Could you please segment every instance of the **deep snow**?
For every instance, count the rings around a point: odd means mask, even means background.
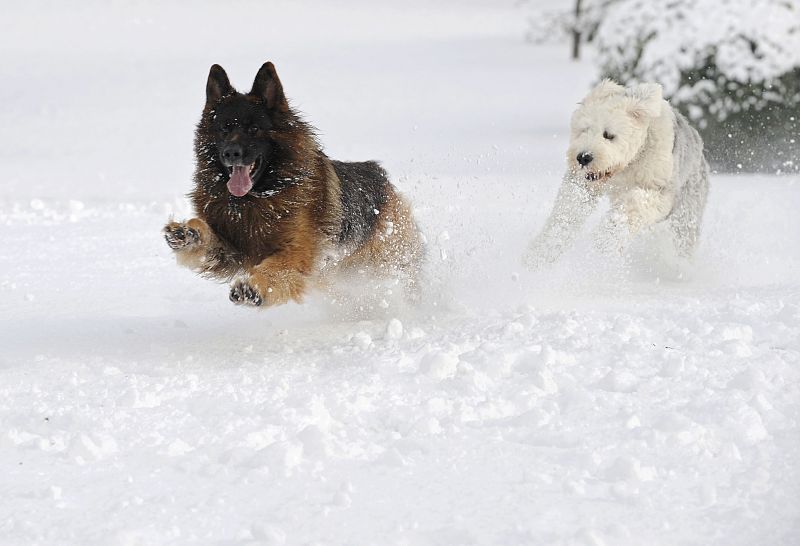
[[[3,181],[0,196],[0,544],[659,544],[790,545],[800,541],[800,178],[714,175],[704,235],[694,268],[681,277],[657,259],[658,235],[640,241],[625,265],[596,256],[587,235],[553,269],[532,274],[519,267],[522,251],[549,211],[561,174],[570,113],[595,76],[590,63],[568,64],[566,47],[524,44],[524,14],[510,2],[405,2],[387,6],[349,0],[341,3],[83,3],[78,7],[40,1],[6,7],[0,25]],[[318,300],[259,312],[230,305],[225,288],[176,267],[159,231],[169,215],[186,216],[192,166],[191,140],[210,63],[222,63],[238,86],[247,88],[261,62],[273,59],[289,96],[317,127],[329,154],[340,159],[380,158],[413,203],[430,241],[430,279],[442,302],[416,311],[389,310],[366,321],[344,319]]]

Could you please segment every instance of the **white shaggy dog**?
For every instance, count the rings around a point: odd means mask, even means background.
[[[599,197],[607,194],[612,204],[599,232],[598,242],[603,249],[623,250],[630,238],[645,228],[663,220],[668,221],[679,257],[689,258],[697,240],[708,191],[709,167],[704,157],[702,140],[686,119],[663,99],[661,85],[648,83],[626,88],[610,80],[605,80],[589,93],[572,117],[570,144],[567,154],[568,168],[551,214],[543,230],[531,245],[525,261],[534,268],[555,261],[575,239],[582,224],[591,213]]]

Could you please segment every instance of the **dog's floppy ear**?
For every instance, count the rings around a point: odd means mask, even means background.
[[[258,97],[264,100],[268,109],[276,109],[283,112],[288,111],[288,103],[285,97],[282,86],[274,66],[271,62],[265,62],[259,70],[256,76],[251,90],[250,95]]]
[[[647,117],[659,117],[661,110],[663,97],[662,86],[656,83],[642,83],[626,89],[625,93],[629,103],[628,108],[629,112],[634,118],[641,119]]]
[[[610,79],[606,78],[594,87],[589,93],[584,100],[584,102],[601,101],[615,95],[619,95],[623,93],[624,89],[622,86]]]
[[[233,91],[227,75],[225,71],[221,66],[215,64],[211,66],[207,82],[206,93],[207,99],[207,103],[211,104],[217,101],[226,95]]]

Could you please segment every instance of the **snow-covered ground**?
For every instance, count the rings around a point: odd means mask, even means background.
[[[679,278],[655,257],[656,236],[640,243],[627,264],[611,263],[593,254],[589,234],[551,270],[529,274],[518,265],[526,242],[545,219],[559,182],[570,112],[595,75],[590,63],[568,64],[566,47],[533,47],[523,42],[525,11],[508,2],[268,2],[193,3],[173,2],[31,2],[5,6],[0,24],[0,165],[0,544],[338,544],[791,545],[800,539],[800,178],[714,175],[703,242],[693,269]],[[441,303],[358,321],[337,316],[319,301],[258,312],[230,305],[225,288],[177,268],[159,230],[169,215],[186,216],[192,166],[191,141],[209,66],[218,61],[243,89],[267,59],[275,61],[288,95],[317,127],[331,156],[342,159],[380,158],[414,204],[431,244],[430,279]]]

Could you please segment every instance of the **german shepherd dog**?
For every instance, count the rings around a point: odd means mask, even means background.
[[[341,274],[366,275],[397,280],[413,291],[422,258],[422,237],[418,232],[409,207],[391,183],[382,167],[377,162],[344,162],[331,160],[323,153],[312,128],[289,106],[273,63],[267,62],[259,69],[249,94],[236,92],[222,67],[213,64],[206,85],[206,103],[195,134],[194,149],[196,155],[195,186],[190,195],[196,216],[184,222],[170,221],[163,230],[167,244],[174,250],[178,263],[208,277],[231,284],[229,299],[238,305],[275,306],[292,300],[300,302],[310,288],[330,288],[332,280]]]

